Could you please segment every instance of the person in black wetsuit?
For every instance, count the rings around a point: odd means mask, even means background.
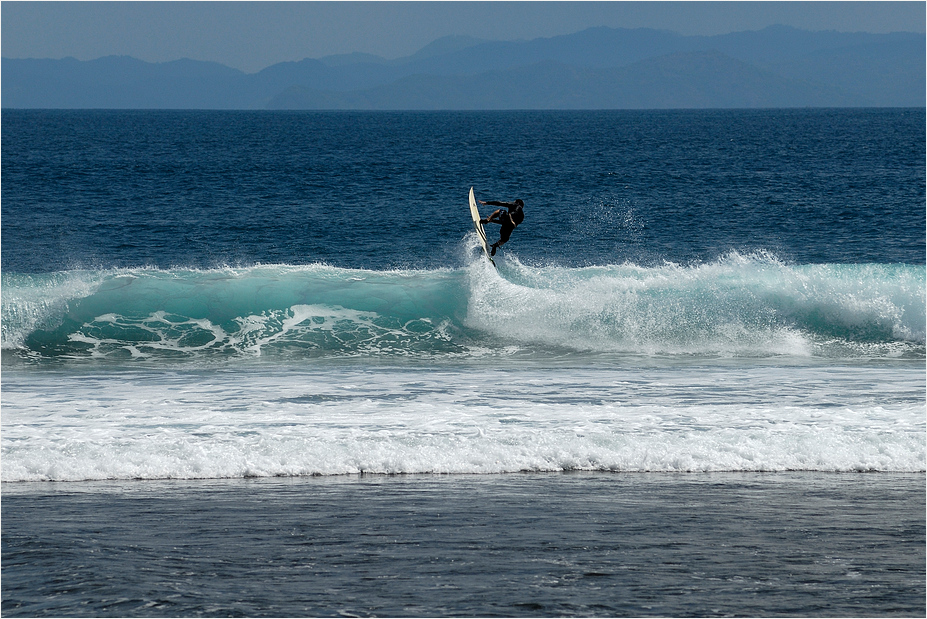
[[[492,223],[497,223],[501,225],[499,240],[491,245],[491,255],[494,256],[498,247],[507,242],[512,232],[524,219],[523,206],[525,205],[521,199],[517,199],[512,202],[490,201],[478,201],[483,205],[506,207],[507,211],[498,209],[491,214],[488,218],[479,220],[481,224]]]

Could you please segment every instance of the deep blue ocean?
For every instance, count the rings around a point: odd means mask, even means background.
[[[924,616],[925,606],[925,472],[927,464],[925,353],[925,112],[922,108],[543,112],[279,112],[3,110],[0,120],[0,198],[2,217],[2,610],[4,616]],[[466,201],[471,186],[479,200],[525,201],[525,219],[490,265],[479,252]]]

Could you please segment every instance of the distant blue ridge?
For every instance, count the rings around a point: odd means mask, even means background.
[[[470,40],[437,41],[410,57],[389,61],[365,55],[352,55],[278,63],[251,75],[213,62],[185,59],[152,64],[124,56],[111,56],[88,61],[3,58],[2,108],[85,109],[345,109],[400,110],[758,108],[781,107],[922,107],[925,103],[925,34],[916,33],[873,34],[805,31],[783,26],[772,26],[759,31],[710,36],[686,36],[660,30],[592,28],[568,35],[517,42]]]

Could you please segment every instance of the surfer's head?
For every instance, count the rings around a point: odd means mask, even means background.
[[[517,207],[522,207],[524,206],[524,202],[520,199],[515,199],[514,202]]]

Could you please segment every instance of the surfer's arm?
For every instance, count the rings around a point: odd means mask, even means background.
[[[500,206],[508,208],[512,208],[517,205],[513,202],[506,202],[491,200],[493,201],[484,201],[480,200],[479,202],[484,205],[496,206]]]

